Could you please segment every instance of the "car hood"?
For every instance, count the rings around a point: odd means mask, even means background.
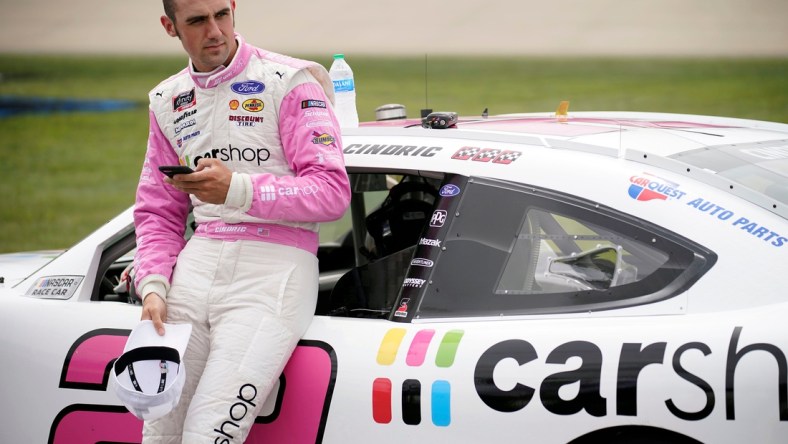
[[[54,259],[64,251],[62,250],[45,250],[43,251],[21,252],[16,253],[0,254],[0,279],[1,277],[0,287],[4,287],[8,288],[13,286]]]

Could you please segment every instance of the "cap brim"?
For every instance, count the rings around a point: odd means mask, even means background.
[[[165,334],[160,336],[154,326],[152,320],[143,320],[133,329],[128,338],[124,349],[124,353],[132,349],[141,347],[158,346],[170,347],[176,349],[179,353],[181,357],[183,357],[188,344],[192,329],[192,324],[164,324]]]

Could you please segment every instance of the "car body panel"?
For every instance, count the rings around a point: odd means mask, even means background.
[[[63,252],[61,250],[47,250],[43,251],[39,251],[12,253],[0,254],[0,270],[2,270],[2,275],[3,281],[0,285],[3,285],[11,287],[48,263]]]
[[[783,324],[788,311],[784,274],[788,263],[788,200],[779,188],[788,185],[788,125],[717,117],[640,113],[576,113],[566,118],[543,114],[461,119],[456,128],[442,130],[411,128],[418,120],[368,123],[343,135],[345,160],[351,176],[420,177],[441,182],[431,216],[443,211],[440,224],[425,226],[406,256],[404,276],[384,274],[393,290],[381,313],[356,316],[337,309],[335,295],[353,272],[390,262],[396,254],[364,260],[347,237],[321,245],[321,298],[331,298],[322,305],[261,412],[246,442],[396,442],[407,441],[591,443],[617,436],[632,441],[648,438],[665,442],[782,442],[788,434],[788,333]],[[125,410],[109,389],[109,369],[139,318],[140,306],[107,294],[120,270],[128,265],[135,244],[131,207],[60,255],[0,255],[0,275],[9,276],[0,289],[0,341],[4,364],[0,372],[5,427],[0,430],[1,442],[139,442],[142,423]],[[579,236],[624,245],[626,235],[638,238],[628,255],[648,257],[649,246],[697,261],[681,273],[683,283],[651,293],[612,283],[608,293],[584,289],[576,277],[552,273],[552,264],[572,264],[605,246],[564,256],[556,252]],[[519,220],[506,219],[519,207],[558,214],[566,233],[557,235],[543,223],[534,238],[549,248],[548,267],[533,276],[545,288],[559,276],[581,289],[554,294],[569,303],[545,309],[529,305],[543,295],[522,293],[523,310],[506,308],[521,297],[500,289],[506,273],[481,259],[498,251],[511,261],[522,232],[501,248],[499,226],[519,226]],[[573,232],[587,217],[622,237]],[[603,303],[588,311],[571,301],[622,294],[624,303]],[[379,199],[352,219],[355,224],[376,211]],[[474,284],[487,278],[498,287],[481,289]],[[365,190],[385,195],[389,187]]]

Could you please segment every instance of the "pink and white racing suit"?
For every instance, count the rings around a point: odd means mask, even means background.
[[[332,110],[333,90],[327,71],[318,64],[271,53],[246,44],[240,35],[236,35],[239,47],[229,66],[222,66],[210,73],[195,73],[191,66],[166,80],[150,92],[150,130],[147,152],[138,188],[134,216],[137,236],[136,287],[143,296],[153,291],[167,300],[168,323],[193,323],[193,333],[184,358],[187,371],[186,384],[178,407],[166,417],[144,424],[145,442],[208,442],[241,443],[313,315],[317,296],[317,223],[341,218],[349,204],[350,190],[344,166],[339,125]],[[207,204],[164,183],[157,166],[181,164],[195,167],[200,158],[218,158],[234,172],[224,205]],[[191,206],[198,226],[188,244],[184,241],[185,221]]]

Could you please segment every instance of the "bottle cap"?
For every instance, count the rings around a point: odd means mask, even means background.
[[[344,54],[338,53],[339,54],[334,54],[333,58],[336,60],[339,59],[344,59]]]

